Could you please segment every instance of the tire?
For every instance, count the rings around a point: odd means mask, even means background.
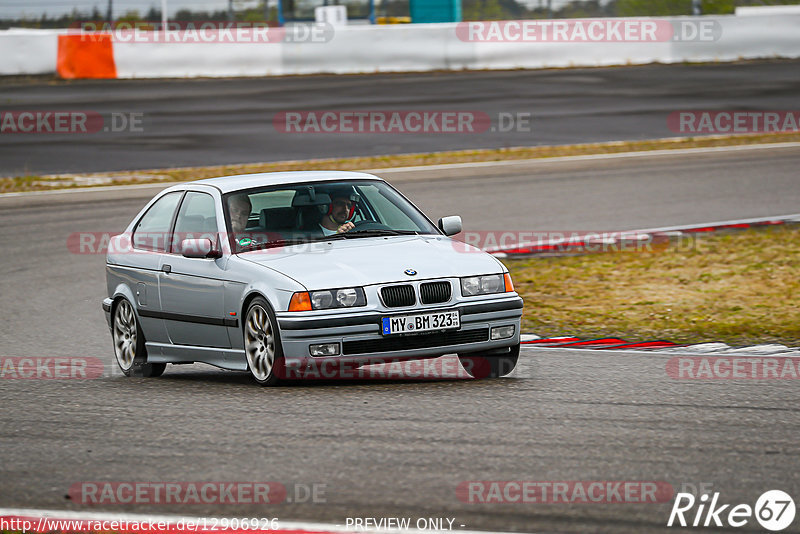
[[[278,385],[285,374],[284,358],[276,319],[271,307],[263,297],[255,297],[248,307],[243,326],[244,348],[247,360],[248,369],[253,379],[262,386],[271,386]]]
[[[458,356],[462,366],[467,373],[474,378],[478,379],[489,378],[497,378],[509,375],[515,368],[518,360],[520,349],[520,344],[511,347],[510,353],[498,355],[487,355],[482,353],[460,354]]]
[[[140,375],[144,377],[157,377],[163,374],[167,364],[161,363],[147,363],[146,341],[131,304],[127,299],[123,298],[115,305],[112,324],[112,338],[114,346],[115,360],[125,376]]]
[[[148,378],[155,378],[161,376],[164,372],[166,368],[166,363],[144,363],[141,369],[143,377]]]

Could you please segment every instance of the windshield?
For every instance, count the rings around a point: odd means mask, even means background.
[[[365,181],[284,185],[231,193],[225,196],[227,224],[235,250],[239,252],[257,248],[330,239],[347,239],[394,235],[439,234],[438,229],[417,209],[397,191],[383,181]]]

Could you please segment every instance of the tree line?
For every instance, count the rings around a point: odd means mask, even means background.
[[[462,0],[462,20],[503,20],[560,18],[663,16],[692,15],[692,0],[574,0],[551,8],[549,0],[538,0],[538,5],[533,1],[533,7],[515,0]],[[232,17],[236,21],[277,23],[278,17],[276,7],[266,7],[263,2],[257,7],[237,10],[232,13],[226,10],[204,11],[180,9],[169,20],[182,21],[225,21]],[[0,30],[11,27],[46,28],[65,28],[80,22],[106,20],[105,14],[95,8],[90,11],[73,10],[69,13],[54,17],[47,16],[0,19]],[[733,14],[737,6],[790,5],[800,4],[800,0],[700,0],[703,14]],[[377,3],[377,16],[405,17],[409,15],[409,0],[385,0]],[[152,7],[145,12],[131,10],[115,17],[114,21],[137,22],[160,22],[161,10]],[[341,1],[348,5],[351,16],[366,16],[366,1]]]

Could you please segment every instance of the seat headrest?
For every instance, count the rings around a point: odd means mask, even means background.
[[[281,207],[277,208],[265,208],[261,210],[259,217],[259,221],[261,229],[272,231],[289,230],[294,228],[295,224],[295,210],[291,207]]]

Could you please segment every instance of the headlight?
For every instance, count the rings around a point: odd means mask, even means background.
[[[366,305],[366,298],[363,288],[348,288],[327,290],[315,291],[310,292],[310,296],[311,306],[313,310],[317,310],[337,308],[346,308]]]
[[[329,291],[318,291],[311,293],[311,301],[313,309],[323,309],[330,308],[332,304],[333,300],[333,294]]]
[[[345,307],[351,307],[355,305],[358,299],[358,293],[355,288],[350,288],[346,289],[336,290],[336,300],[339,305]]]
[[[509,273],[502,274],[470,277],[461,278],[461,292],[464,297],[513,291],[513,287]]]

